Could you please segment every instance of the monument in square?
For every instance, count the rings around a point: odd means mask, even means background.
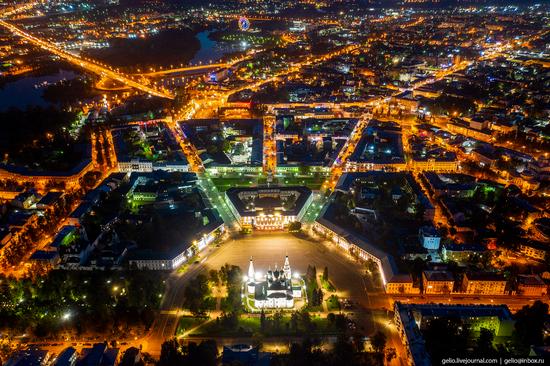
[[[252,257],[249,263],[248,274],[245,278],[245,298],[252,300],[254,307],[260,309],[293,309],[295,306],[295,301],[303,298],[305,289],[304,282],[296,272],[293,277],[288,256],[286,256],[282,270],[276,264],[274,271],[269,268],[265,275],[255,271]]]

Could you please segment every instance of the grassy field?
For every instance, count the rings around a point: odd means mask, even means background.
[[[222,325],[215,321],[213,321],[196,330],[192,335],[213,335],[224,336],[247,335],[251,335],[256,332],[260,330],[260,317],[244,317],[239,317],[237,325],[235,329],[225,329]]]
[[[243,177],[221,177],[211,178],[212,182],[217,188],[220,192],[224,192],[228,189],[232,187],[246,187],[257,186],[262,180],[257,177],[241,176]]]
[[[207,321],[209,319],[205,317],[197,317],[185,316],[180,319],[177,329],[176,334],[178,335],[203,323]]]
[[[224,192],[231,187],[248,187],[268,184],[267,183],[267,178],[263,175],[249,175],[237,176],[231,175],[233,176],[215,177],[211,178],[213,183],[220,192]],[[304,185],[313,190],[318,190],[325,181],[326,177],[321,175],[322,176],[318,176],[294,177],[296,176],[278,177],[274,178],[273,184],[288,185]]]
[[[266,337],[273,336],[287,336],[303,334],[330,335],[338,333],[334,325],[329,322],[326,318],[322,318],[317,316],[311,317],[311,329],[304,329],[301,321],[298,322],[298,331],[291,329],[291,317],[285,314],[281,319],[279,324],[275,325],[272,318],[268,317],[266,321],[266,326],[264,330],[261,329],[260,316],[251,316],[243,315],[239,317],[237,325],[234,329],[225,329],[221,323],[222,322],[212,321],[197,329],[191,336],[220,336],[224,337],[241,336],[251,336],[259,333]]]
[[[322,312],[323,310],[323,309],[322,305],[318,305],[314,306],[307,304],[309,305],[305,306],[303,310],[305,311],[312,312]]]
[[[276,178],[277,183],[283,185],[304,185],[313,190],[319,190],[326,179],[327,178],[321,175],[316,177],[314,176],[298,177],[290,176],[284,177],[280,177]]]

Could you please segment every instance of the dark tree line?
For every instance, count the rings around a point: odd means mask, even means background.
[[[208,297],[212,294],[208,285],[208,280],[206,276],[201,274],[196,277],[190,281],[184,291],[185,298],[183,303],[184,307],[188,308],[193,315],[203,315],[209,307]]]
[[[313,306],[318,306],[322,305],[323,298],[323,294],[322,289],[318,288],[317,279],[317,271],[315,266],[308,266],[306,273],[304,277],[304,280],[306,284],[306,290],[308,302],[308,305]]]
[[[511,338],[511,342],[495,344],[495,334],[493,329],[481,328],[475,332],[468,323],[457,317],[443,317],[431,319],[423,326],[422,333],[426,343],[426,347],[434,364],[445,358],[462,356],[469,353],[481,357],[525,357],[529,355],[532,346],[549,345],[549,340],[544,338],[544,324],[548,314],[548,305],[540,301],[535,301],[532,306],[526,306],[516,313],[514,317],[515,323],[514,330]]]
[[[315,339],[306,338],[300,343],[293,343],[288,354],[274,355],[270,364],[273,366],[307,366],[311,365],[324,366],[339,366],[343,365],[350,366],[383,366],[383,358],[377,352],[373,353],[365,352],[363,346],[362,338],[359,334],[351,337],[339,337],[334,345],[333,349],[329,351],[325,351],[317,347]],[[385,347],[385,340],[383,346]]]
[[[0,119],[3,129],[0,135],[0,155],[3,159],[7,156],[7,162],[21,166],[25,166],[34,169],[56,170],[67,171],[71,169],[82,159],[85,150],[82,144],[76,143],[69,133],[70,126],[77,118],[77,113],[60,110],[54,107],[30,107],[24,110],[10,109],[0,113]]]
[[[157,366],[193,366],[197,365],[206,366],[214,366],[218,365],[217,358],[218,358],[217,343],[213,340],[202,341],[198,344],[194,342],[191,342],[187,345],[180,344],[177,339],[172,339],[163,343],[161,349],[161,355]]]
[[[164,275],[157,272],[118,272],[96,271],[90,272],[53,270],[44,277],[17,279],[0,277],[0,303],[4,305],[0,307],[0,328],[29,332],[41,337],[50,336],[57,337],[62,330],[70,330],[78,334],[86,330],[93,330],[101,332],[114,331],[120,332],[128,328],[137,326],[149,328],[154,320],[164,289]]]

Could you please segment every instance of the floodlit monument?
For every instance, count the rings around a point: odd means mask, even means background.
[[[248,274],[245,278],[245,298],[250,300],[255,308],[262,309],[292,309],[295,305],[295,300],[303,298],[304,283],[297,273],[292,276],[288,255],[286,256],[283,268],[279,270],[276,264],[274,270],[269,269],[265,275],[255,271],[252,257],[250,260]]]

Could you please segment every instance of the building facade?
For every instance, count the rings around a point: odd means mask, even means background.
[[[517,282],[518,283],[517,292],[518,295],[527,296],[537,297],[539,298],[546,295],[548,291],[548,288],[545,282],[537,275],[518,275]]]
[[[313,199],[313,193],[308,187],[301,186],[287,187],[251,188],[230,188],[225,193],[225,197],[229,208],[238,220],[242,227],[251,227],[258,230],[279,230],[283,229],[290,223],[302,220],[307,210]]]
[[[490,272],[477,272],[475,273],[468,273],[464,275],[462,286],[462,291],[467,294],[484,295],[505,295],[507,281],[502,275]]]
[[[533,244],[525,243],[524,243],[519,245],[519,251],[524,255],[531,258],[542,261],[546,259],[547,254],[547,250],[546,246],[538,245],[534,243]]]
[[[422,276],[423,289],[425,294],[449,294],[453,291],[454,285],[454,279],[451,273],[446,271],[423,271]]]
[[[454,305],[432,304],[404,304],[396,301],[394,308],[394,322],[406,352],[403,358],[406,365],[415,366],[428,366],[432,364],[430,357],[426,349],[426,343],[422,332],[432,319],[448,317],[458,319],[464,324],[469,326],[472,331],[476,332],[483,328],[493,331],[496,336],[503,337],[510,337],[514,329],[514,321],[510,311],[505,305]]]
[[[419,229],[419,238],[422,245],[425,249],[432,250],[439,250],[441,240],[441,236],[433,226],[424,226]]]

